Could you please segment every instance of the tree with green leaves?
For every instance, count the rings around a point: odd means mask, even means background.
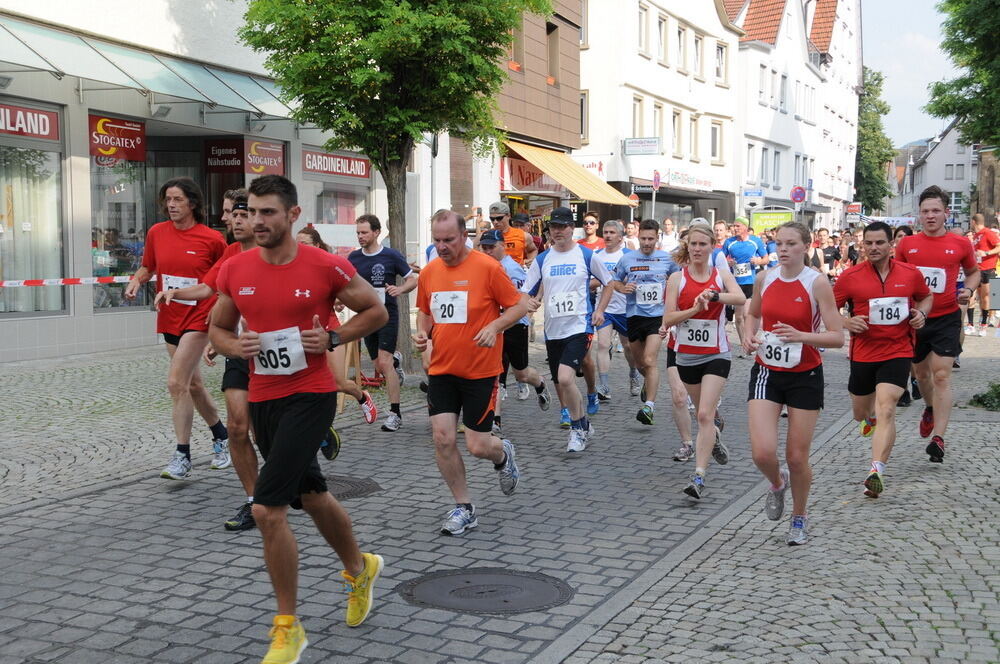
[[[427,136],[447,132],[469,142],[476,154],[484,155],[495,149],[503,135],[496,123],[496,99],[508,77],[502,66],[524,12],[551,14],[551,0],[492,0],[486,3],[463,0],[251,0],[239,36],[249,47],[266,54],[266,65],[294,109],[293,116],[298,123],[311,123],[333,135],[324,148],[357,150],[368,156],[385,180],[388,203],[388,227],[391,246],[406,254],[405,213],[406,171],[414,146]],[[400,301],[400,336],[409,334],[408,302]]]
[[[956,127],[963,144],[983,143],[993,145],[1000,144],[1000,49],[1000,0],[944,0],[936,6],[944,16],[942,49],[961,72],[955,79],[936,82],[929,86],[930,101],[924,109],[935,117],[957,119]]]
[[[862,203],[867,213],[884,209],[884,199],[891,193],[886,176],[886,164],[894,159],[895,153],[891,142],[884,132],[882,117],[889,112],[890,106],[882,98],[884,75],[865,66],[863,72],[863,87],[859,100],[858,139],[856,155],[855,177],[856,199]]]

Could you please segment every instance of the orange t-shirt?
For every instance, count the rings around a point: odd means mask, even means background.
[[[428,375],[445,374],[467,379],[475,379],[497,376],[502,370],[502,336],[498,335],[497,343],[491,348],[479,347],[473,339],[480,330],[500,316],[501,309],[516,306],[522,295],[514,286],[500,262],[476,250],[458,265],[451,268],[442,260],[432,261],[419,273],[417,307],[426,315],[431,316],[434,321],[431,334],[433,348]]]
[[[525,260],[526,236],[524,229],[510,227],[503,237],[505,245],[506,253],[519,264],[523,266]]]

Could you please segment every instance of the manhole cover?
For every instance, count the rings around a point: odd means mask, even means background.
[[[540,573],[514,571],[501,568],[473,568],[434,572],[401,584],[395,589],[405,600],[416,605],[444,609],[461,613],[482,614],[511,614],[548,609],[565,603],[574,595],[573,589],[562,580]]]
[[[374,480],[367,478],[359,478],[347,476],[335,476],[327,476],[327,483],[329,491],[339,500],[344,500],[366,496],[383,490]]]

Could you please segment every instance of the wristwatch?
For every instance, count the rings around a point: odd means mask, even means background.
[[[718,302],[720,298],[720,293],[717,291],[712,291],[711,301],[714,302]]]
[[[328,332],[329,342],[328,347],[328,351],[333,351],[337,346],[341,344],[341,339],[339,333],[332,330]]]

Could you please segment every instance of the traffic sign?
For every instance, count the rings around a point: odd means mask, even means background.
[[[661,183],[661,176],[659,170],[654,170],[652,184],[653,191],[658,191],[660,187]]]
[[[793,202],[800,203],[804,201],[806,197],[806,191],[802,186],[796,186],[791,189],[790,198]]]
[[[628,196],[629,200],[634,203],[638,203],[640,199],[638,195],[635,193],[633,193]]]
[[[851,202],[846,207],[846,214],[855,214],[860,215],[863,210],[863,204],[860,202]]]

